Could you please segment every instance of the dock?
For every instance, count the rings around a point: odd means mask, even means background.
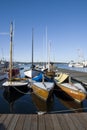
[[[42,115],[32,114],[26,114],[28,115],[22,114],[23,115],[19,114],[0,114],[0,130],[87,130],[87,113],[70,113],[68,114],[46,114]]]
[[[73,79],[84,84],[85,85],[87,85],[87,72],[83,72],[72,70],[64,69],[58,68],[58,72],[68,73],[70,77],[71,75],[72,79]]]

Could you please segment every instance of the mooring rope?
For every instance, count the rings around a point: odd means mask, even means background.
[[[87,107],[83,108],[79,108],[70,110],[65,110],[53,111],[47,113],[51,113],[50,114],[58,113],[71,112],[82,110],[87,110]]]

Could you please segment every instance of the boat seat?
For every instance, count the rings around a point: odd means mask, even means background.
[[[64,73],[60,73],[60,75],[55,77],[54,79],[55,79],[58,84],[63,82],[70,76],[68,74]]]

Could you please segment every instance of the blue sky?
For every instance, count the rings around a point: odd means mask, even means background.
[[[0,0],[0,33],[4,32],[5,32],[9,33],[10,23],[12,20],[14,23],[14,39],[13,44],[14,42],[13,53],[13,59],[16,61],[23,61],[30,62],[31,60],[31,52],[32,32],[32,28],[34,28],[34,61],[46,61],[47,59],[46,37],[46,27],[47,29],[47,44],[51,44],[50,51],[50,57],[51,61],[62,61],[66,62],[72,60],[78,60],[79,56],[81,59],[81,57],[87,60],[87,0]],[[2,58],[2,54],[3,55],[5,59],[9,60],[9,52],[10,40],[9,35],[2,35],[0,34],[0,58]]]

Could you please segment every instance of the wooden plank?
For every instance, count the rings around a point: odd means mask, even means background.
[[[5,128],[7,129],[8,126],[13,116],[12,114],[8,114],[6,119],[4,121]]]
[[[73,130],[77,129],[76,128],[76,127],[73,122],[71,118],[70,119],[69,114],[64,114],[64,117],[70,130],[72,129]]]
[[[41,129],[45,130],[45,122],[44,115],[38,115],[38,130],[43,130]]]
[[[1,116],[0,114],[0,130],[5,130],[6,128],[4,124],[5,123],[3,123],[7,116],[6,114],[2,114]]]
[[[50,115],[52,119],[53,125],[54,130],[58,130],[56,129],[61,130],[62,129],[60,123],[59,122],[56,114],[52,114]]]
[[[83,130],[85,130],[87,127],[87,121],[86,123],[87,119],[87,115],[86,118],[86,122],[84,119],[82,115],[84,115],[82,113],[78,114],[80,113],[77,113],[75,114],[77,119],[79,120],[80,124],[82,124],[83,128]]]
[[[33,115],[26,115],[25,118],[24,127],[23,125],[23,130],[30,130],[31,126],[31,116]]]
[[[51,114],[47,114],[43,116],[45,117],[45,123],[46,127],[45,125],[46,129],[47,130],[53,130],[53,124],[52,119],[50,115]]]
[[[70,112],[69,116],[72,120],[74,124],[76,127],[76,129],[81,130],[83,130],[83,126],[78,119],[77,117],[76,119],[76,113],[72,114],[74,113],[71,114]]]
[[[83,130],[87,129],[87,113],[68,113],[66,114],[52,114],[38,115],[34,114],[28,115],[30,114],[26,115],[10,114],[2,114],[0,117],[0,130],[7,130],[5,129],[10,130],[57,130],[55,129],[62,130],[66,130],[70,129],[74,130],[78,129],[79,130]]]
[[[37,119],[37,115],[35,114],[33,114],[31,120],[31,130],[38,130],[37,127],[38,120]]]
[[[87,113],[82,113],[82,118],[86,119],[85,120],[86,123],[87,121]]]
[[[20,115],[20,116],[16,124],[15,130],[22,130],[23,128],[24,121],[25,119],[25,115]]]
[[[1,123],[6,119],[7,115],[6,114],[2,114],[0,117],[0,123]]]
[[[57,116],[59,123],[61,126],[62,130],[69,130],[69,128],[65,119],[64,118],[64,114],[57,114]]]
[[[14,130],[15,127],[19,117],[19,115],[15,114],[12,119],[7,129],[8,130]]]

